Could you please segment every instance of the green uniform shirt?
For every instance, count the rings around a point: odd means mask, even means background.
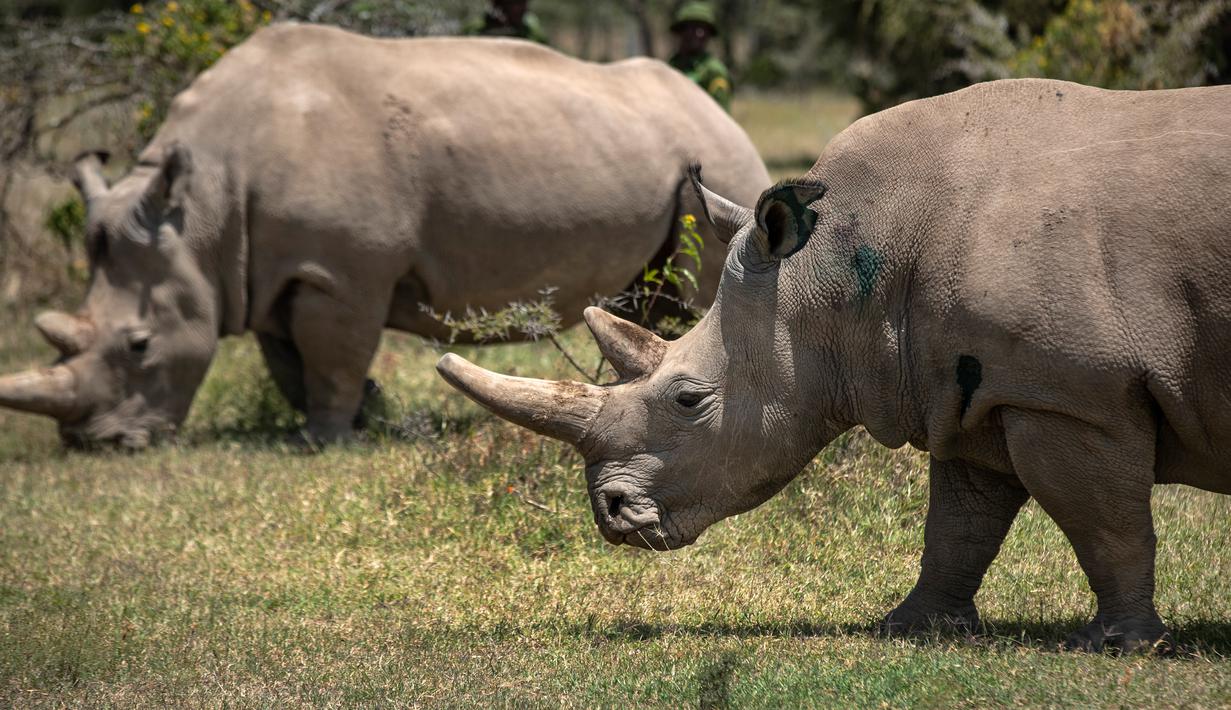
[[[522,38],[545,45],[551,45],[536,16],[532,13],[526,13],[523,17],[523,24],[519,27],[509,26],[504,24],[491,13],[487,13],[481,18],[466,25],[463,31],[465,35]]]
[[[723,108],[729,112],[733,89],[730,73],[724,64],[713,55],[707,53],[698,56],[686,57],[677,54],[670,59],[669,64],[686,75],[711,95]]]

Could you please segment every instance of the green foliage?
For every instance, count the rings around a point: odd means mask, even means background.
[[[540,291],[541,299],[512,302],[505,308],[492,312],[482,309],[468,308],[462,316],[458,317],[450,313],[441,315],[426,307],[423,311],[450,330],[450,343],[461,341],[479,343],[488,343],[497,341],[524,340],[536,341],[542,338],[549,338],[559,333],[561,318],[554,309],[552,295],[554,287]]]
[[[680,218],[679,242],[672,254],[658,267],[644,266],[640,282],[631,291],[609,300],[619,308],[630,306],[638,315],[642,324],[655,329],[660,335],[677,337],[688,331],[703,314],[682,297],[688,288],[697,289],[704,240],[697,230],[696,216],[688,214]],[[594,373],[579,364],[578,359],[560,340],[561,317],[555,309],[551,294],[556,289],[547,288],[540,292],[541,299],[512,302],[502,309],[495,311],[468,308],[460,317],[450,313],[440,314],[425,305],[423,312],[449,330],[449,344],[460,342],[482,343],[545,339],[555,347],[560,355],[575,371],[591,381],[596,381],[601,374],[602,362]],[[654,308],[665,300],[671,300],[679,306],[685,315],[660,315]]]
[[[1121,0],[1070,0],[1062,13],[1051,18],[1042,33],[1036,37],[1010,61],[1010,67],[1017,76],[1046,76],[1114,89],[1172,88],[1204,84],[1226,64],[1214,37],[1221,19],[1231,19],[1231,4],[1226,1],[1155,3]]]
[[[88,278],[88,266],[84,257],[84,245],[86,214],[85,205],[78,197],[74,196],[52,206],[48,210],[44,226],[60,241],[67,256],[68,277],[80,282]]]
[[[702,311],[686,300],[684,296],[690,287],[694,291],[699,289],[698,277],[702,267],[701,253],[705,246],[703,237],[698,233],[696,217],[686,213],[679,219],[678,243],[675,249],[659,267],[644,266],[640,282],[635,288],[635,293],[625,299],[633,304],[638,313],[641,325],[656,329],[661,335],[677,337],[688,331],[702,315]],[[683,312],[683,316],[671,315],[659,316],[654,308],[664,299],[673,300]],[[692,265],[684,263],[686,258]]]
[[[200,73],[217,61],[228,49],[242,41],[258,28],[271,20],[270,12],[259,9],[247,0],[171,0],[146,4],[136,3],[130,8],[131,24],[128,30],[111,38],[118,59],[133,63],[133,83],[142,93],[138,131],[146,139],[151,138],[165,118],[172,99]]]
[[[1093,0],[1071,0],[1063,13],[1052,18],[1041,35],[1034,37],[1029,47],[1017,53],[1010,66],[1018,76],[1045,76],[1112,88],[1123,88],[1133,83],[1133,58],[1143,48],[1147,27],[1139,12],[1129,3],[1123,0],[1100,2]]]
[[[1164,88],[1216,83],[1231,77],[1231,3],[1226,0],[938,0],[924,3],[913,0],[771,0],[761,6],[752,24],[754,52],[747,66],[752,81],[769,83],[780,77],[798,84],[829,80],[849,87],[862,101],[866,111],[880,110],[904,101],[954,90],[978,81],[1015,76],[1045,76],[1112,88]]]
[[[958,89],[975,82],[1008,77],[1005,62],[1013,52],[1006,20],[975,0],[941,0],[925,3],[902,0],[882,1],[864,0],[860,2],[834,2],[825,4],[832,9],[822,14],[829,19],[827,49],[850,56],[845,81],[863,101],[867,110],[875,111],[906,101]]]

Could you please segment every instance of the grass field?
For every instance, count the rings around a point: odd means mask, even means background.
[[[579,459],[571,450],[492,419],[448,389],[431,370],[440,351],[414,338],[390,333],[373,369],[392,399],[382,432],[354,445],[307,456],[279,443],[293,420],[273,393],[248,338],[226,342],[178,444],[135,455],[64,453],[47,421],[0,411],[0,705],[218,706],[357,705],[369,706],[598,707],[986,706],[995,705],[1217,707],[1231,703],[1231,499],[1180,488],[1158,488],[1159,608],[1184,648],[1172,659],[1057,653],[1064,635],[1093,613],[1093,601],[1066,541],[1034,503],[1023,512],[978,597],[989,632],[974,638],[883,640],[871,628],[912,586],[921,548],[927,489],[925,458],[917,452],[883,450],[857,431],[832,444],[794,483],[763,507],[715,526],[693,547],[666,555],[603,544],[590,517]],[[854,105],[829,96],[782,100],[763,98],[736,108],[768,154],[788,161],[827,137],[815,134],[843,121]],[[486,367],[527,375],[568,376],[568,370],[551,345],[458,349]],[[28,314],[7,314],[0,335],[0,372],[48,361],[51,349],[34,341]],[[564,338],[589,363],[598,358],[582,332]],[[824,119],[796,116],[796,106],[823,106]]]

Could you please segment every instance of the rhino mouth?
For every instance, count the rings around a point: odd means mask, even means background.
[[[596,524],[605,540],[614,545],[627,545],[642,549],[658,551],[671,551],[692,544],[698,536],[683,536],[675,527],[668,512],[658,503],[649,497],[618,485],[609,485],[596,488],[591,491],[591,502]]]
[[[166,440],[174,438],[176,427],[167,423],[153,421],[143,424],[120,426],[104,423],[95,420],[60,426],[60,437],[63,444],[68,448],[80,451],[96,452],[109,450],[133,452],[142,450]]]

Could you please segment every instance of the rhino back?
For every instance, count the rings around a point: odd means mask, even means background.
[[[605,66],[571,59],[551,50],[520,41],[461,39],[377,40],[325,27],[282,25],[265,29],[226,56],[179,97],[149,151],[176,139],[224,164],[234,193],[247,195],[252,272],[264,283],[284,282],[304,261],[312,261],[336,279],[388,285],[412,271],[441,311],[469,306],[497,307],[527,295],[527,284],[562,287],[556,301],[561,310],[576,311],[594,294],[619,291],[667,237],[683,165],[696,158],[737,198],[752,201],[768,180],[759,158],[742,130],[691,82],[658,62],[634,61]]]
[[[1231,398],[1226,352],[1231,352],[1231,132],[1231,87],[1144,92],[1111,92],[1063,82],[1022,79],[981,85],[936,99],[915,102],[862,121],[832,143],[814,169],[847,214],[858,215],[859,233],[885,261],[883,292],[910,337],[905,341],[930,413],[929,436],[934,444],[976,427],[999,405],[1041,407],[1087,420],[1114,417],[1126,407],[1155,407],[1160,415],[1159,480],[1190,480],[1198,469],[1218,472],[1196,484],[1231,490],[1231,473],[1223,462],[1231,452],[1231,420],[1222,404]],[[962,364],[979,371],[975,390],[962,381]]]

